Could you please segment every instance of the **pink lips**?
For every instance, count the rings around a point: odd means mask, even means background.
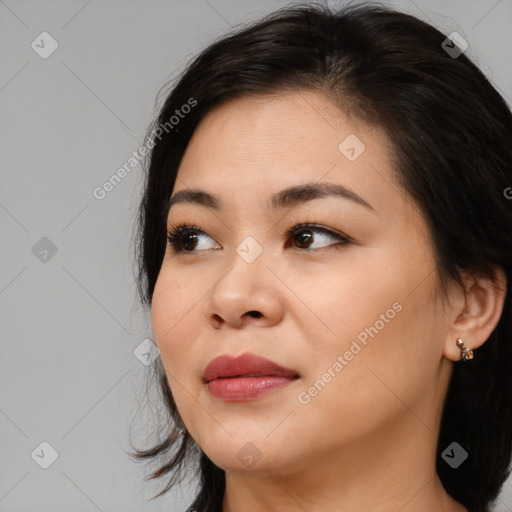
[[[288,385],[299,377],[297,372],[283,367],[267,359],[251,353],[245,353],[237,357],[226,355],[215,358],[209,363],[204,372],[203,379],[208,386],[209,390],[214,397],[230,401],[236,401],[253,400],[264,394]]]

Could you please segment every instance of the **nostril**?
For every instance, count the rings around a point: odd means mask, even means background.
[[[258,318],[262,316],[262,314],[260,312],[256,311],[249,311],[247,314],[255,318]]]

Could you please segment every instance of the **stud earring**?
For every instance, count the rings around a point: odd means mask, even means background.
[[[460,338],[457,341],[457,346],[460,348],[461,352],[461,359],[465,361],[468,360],[473,359],[473,351],[468,349]]]

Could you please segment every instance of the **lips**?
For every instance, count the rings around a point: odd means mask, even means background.
[[[228,355],[223,355],[212,360],[207,366],[203,375],[203,380],[207,383],[219,379],[223,379],[241,377],[261,377],[265,376],[282,377],[290,379],[294,379],[299,377],[298,372],[292,369],[286,368],[274,362],[260,356],[250,353],[245,353],[240,356],[236,357]]]

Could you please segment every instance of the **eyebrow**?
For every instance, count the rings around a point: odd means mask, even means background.
[[[270,197],[266,207],[271,210],[275,210],[298,205],[315,199],[329,197],[337,197],[349,200],[376,213],[376,210],[365,200],[353,191],[341,185],[327,182],[321,183],[307,183],[287,188],[282,190]],[[223,202],[220,196],[198,189],[184,189],[175,193],[170,199],[168,203],[168,213],[174,205],[182,203],[195,204],[216,210],[222,210],[223,206]]]

